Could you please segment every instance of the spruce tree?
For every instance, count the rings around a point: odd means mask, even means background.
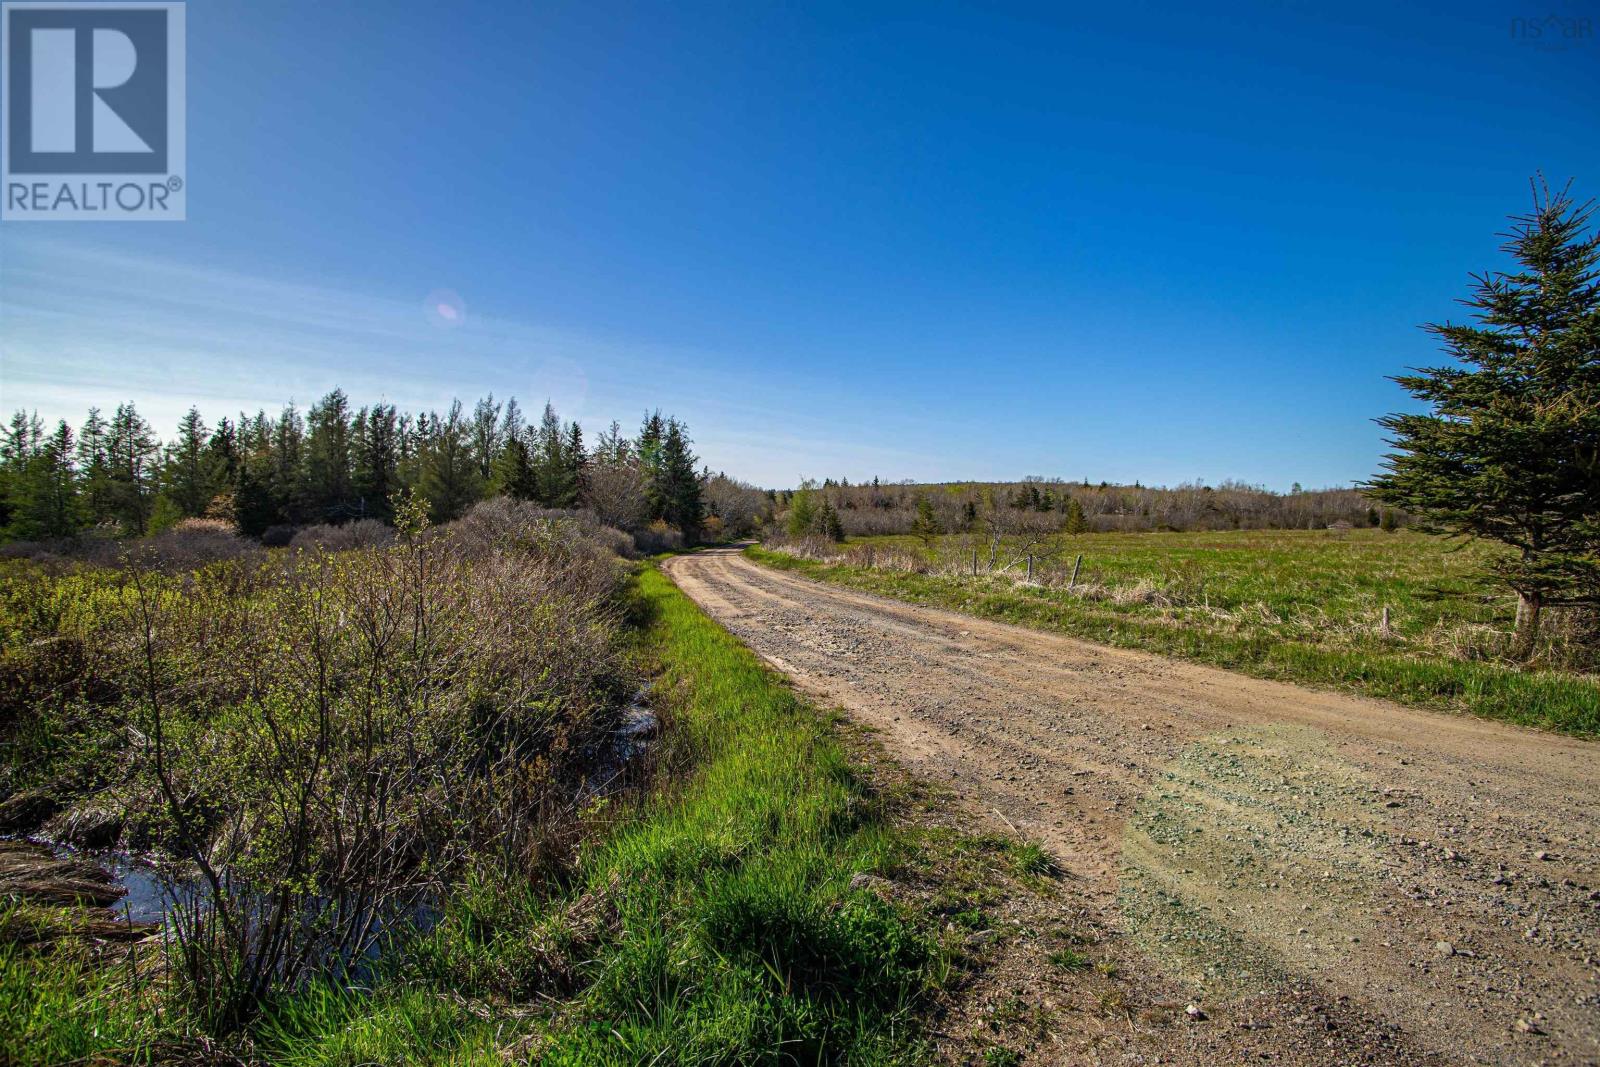
[[[686,539],[692,542],[697,538],[703,517],[702,480],[696,469],[697,459],[691,450],[687,427],[674,418],[669,418],[665,425],[656,466],[656,482],[655,495],[661,503],[661,518],[682,531]]]
[[[790,537],[802,537],[812,533],[817,513],[814,486],[814,482],[807,480],[790,497],[786,528]]]
[[[436,523],[448,522],[458,517],[483,495],[484,483],[472,452],[469,423],[463,413],[460,401],[455,401],[444,420],[432,419],[432,438],[421,447],[421,468],[418,491],[428,504],[430,519]]]
[[[290,404],[282,412],[274,424],[271,453],[272,465],[270,488],[274,508],[279,522],[295,523],[303,519],[296,500],[305,445],[305,433],[304,420],[294,405]]]
[[[76,464],[85,521],[93,526],[113,521],[108,463],[109,429],[98,408],[91,407],[78,437],[76,445]]]
[[[575,421],[567,425],[564,447],[563,458],[565,465],[565,481],[561,507],[572,508],[577,507],[583,495],[587,459],[580,425]]]
[[[830,499],[824,496],[817,517],[817,526],[823,537],[832,542],[837,543],[844,541],[844,532],[840,518]]]
[[[246,458],[241,464],[239,474],[234,487],[234,520],[239,532],[247,536],[260,537],[267,529],[284,521],[273,492],[273,472],[271,456],[264,453]]]
[[[142,535],[147,533],[153,506],[159,445],[149,426],[131,403],[118,406],[108,429],[108,492],[111,514],[127,535]]]
[[[1075,497],[1068,496],[1066,504],[1063,530],[1070,535],[1076,535],[1085,532],[1088,528],[1084,510],[1080,501]]]
[[[911,533],[921,539],[925,548],[931,548],[934,541],[943,531],[930,501],[926,495],[919,494],[916,501],[916,515],[911,528]],[[969,501],[968,507],[972,507]]]
[[[167,449],[162,474],[162,490],[181,517],[197,517],[202,515],[214,496],[222,486],[222,478],[207,448],[208,431],[197,408],[192,407],[179,422],[177,437]]]
[[[547,402],[539,425],[535,431],[531,458],[535,471],[537,485],[536,500],[548,507],[564,507],[571,494],[570,471],[565,455],[564,431],[560,420],[552,404]]]
[[[510,437],[506,441],[494,466],[489,487],[489,493],[496,496],[503,495],[522,501],[533,501],[538,493],[538,484],[526,444],[518,437]]]
[[[1532,213],[1514,217],[1503,249],[1518,263],[1515,271],[1475,275],[1472,295],[1465,300],[1477,324],[1442,323],[1425,326],[1455,363],[1393,378],[1429,408],[1428,412],[1392,414],[1377,420],[1391,434],[1384,472],[1365,488],[1375,500],[1410,511],[1425,531],[1500,542],[1511,549],[1491,565],[1492,573],[1517,595],[1514,653],[1525,658],[1533,652],[1544,607],[1600,603],[1600,269],[1600,233],[1586,233],[1595,208],[1537,183]]]
[[[503,447],[501,412],[501,405],[496,403],[492,393],[477,402],[472,416],[471,437],[474,458],[478,465],[481,477],[487,482],[492,478],[494,464]]]
[[[661,448],[665,430],[664,420],[658,410],[646,414],[635,449],[646,482],[646,512],[652,520],[659,519],[665,521],[667,503],[661,492],[665,483],[661,469]]]
[[[353,483],[350,412],[348,399],[342,390],[335,388],[308,412],[304,462],[299,483],[298,502],[309,521],[342,521],[357,516]]]
[[[7,536],[29,540],[68,538],[77,534],[82,527],[83,519],[74,464],[74,445],[72,433],[66,422],[61,420],[53,434],[46,438],[25,458],[13,484],[9,519],[6,530]]]

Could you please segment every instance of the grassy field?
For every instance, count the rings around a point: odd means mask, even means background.
[[[979,576],[971,575],[974,544],[954,535],[941,538],[930,552],[911,537],[864,538],[824,552],[802,549],[796,554],[753,547],[749,554],[763,563],[860,589],[1112,644],[1178,656],[1262,676],[1341,688],[1411,704],[1476,714],[1583,735],[1600,734],[1600,680],[1574,634],[1554,617],[1531,669],[1504,660],[1514,603],[1476,577],[1491,557],[1481,545],[1458,549],[1443,540],[1403,531],[1355,530],[1341,536],[1326,531],[1094,534],[1066,538],[1066,551],[1036,566],[1035,583],[1022,582],[1025,562],[1000,575],[987,572],[988,552],[980,547]],[[1067,587],[1078,554],[1084,558],[1076,586]]]
[[[943,930],[950,913],[972,909],[973,898],[892,899],[850,884],[858,872],[886,873],[906,884],[922,869],[969,854],[1012,871],[966,880],[987,885],[1034,876],[1038,850],[1007,842],[926,835],[900,822],[896,797],[868,786],[827,716],[805,702],[651,567],[636,576],[633,593],[640,659],[656,680],[651,701],[665,722],[650,787],[640,795],[592,803],[572,866],[553,885],[489,875],[454,892],[437,926],[396,946],[357,988],[321,981],[276,995],[235,1048],[252,1060],[305,1067],[404,1062],[418,1064],[567,1064],[920,1063],[928,1056],[917,1021],[962,958]],[[13,903],[0,910],[0,1062],[43,1065],[118,1051],[128,1060],[197,1055],[206,1045],[184,1013],[182,990],[162,990],[159,952],[139,967],[65,936],[66,912]],[[47,954],[26,931],[58,938]]]

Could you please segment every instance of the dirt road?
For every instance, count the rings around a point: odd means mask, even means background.
[[[1326,1062],[1600,1063],[1600,744],[1265,681],[826,586],[760,567],[730,549],[672,558],[666,571],[698,604],[809,693],[880,730],[890,751],[916,774],[948,786],[977,811],[993,811],[1053,851],[1078,902],[1096,911],[1172,988],[1199,1000],[1222,1026],[1230,1004],[1255,1003],[1289,986],[1310,987],[1368,1022],[1384,1055],[1344,1052]]]

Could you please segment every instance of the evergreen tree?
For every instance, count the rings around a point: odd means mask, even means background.
[[[1087,531],[1088,526],[1081,502],[1075,497],[1069,496],[1067,500],[1063,530],[1070,535],[1082,534]]]
[[[434,418],[431,438],[421,448],[418,492],[428,503],[430,519],[436,523],[448,522],[458,517],[483,495],[484,483],[473,453],[468,420],[464,417],[461,402],[455,401],[443,421]]]
[[[109,483],[109,429],[98,408],[91,406],[76,443],[76,464],[80,487],[81,503],[86,523],[96,525],[113,521]]]
[[[792,537],[802,537],[812,533],[817,518],[817,508],[813,481],[803,481],[799,489],[792,494],[789,503],[789,510],[786,526],[787,533]]]
[[[43,434],[36,413],[31,420],[26,412],[16,411],[0,445],[0,529],[11,525],[23,492],[23,479],[30,459],[37,447],[38,438]]]
[[[1502,542],[1514,550],[1491,565],[1493,573],[1518,595],[1515,651],[1524,658],[1533,651],[1544,606],[1600,603],[1600,268],[1600,233],[1585,234],[1595,205],[1576,205],[1567,194],[1536,186],[1532,213],[1515,217],[1504,248],[1520,265],[1515,272],[1478,275],[1467,303],[1478,324],[1431,324],[1425,328],[1440,339],[1455,365],[1423,369],[1393,379],[1432,409],[1426,413],[1393,414],[1377,420],[1392,436],[1384,471],[1366,489],[1374,499],[1412,512],[1424,530]]]
[[[305,455],[296,496],[303,514],[312,521],[342,521],[358,515],[353,482],[350,413],[348,397],[337,387],[311,408],[306,421]]]
[[[570,508],[577,507],[583,495],[588,458],[585,452],[581,428],[575,420],[567,426],[563,453],[565,480],[562,503],[557,506]]]
[[[357,415],[356,423],[354,468],[352,479],[356,511],[362,517],[388,522],[392,520],[392,499],[401,487],[399,429],[396,410],[392,405],[377,404]]]
[[[510,437],[505,442],[493,468],[489,486],[489,495],[502,495],[524,501],[536,500],[538,492],[538,483],[526,444],[520,437]]]
[[[108,429],[108,448],[107,491],[110,515],[128,535],[142,535],[147,532],[154,502],[157,460],[159,452],[158,442],[145,421],[131,403],[118,406]]]
[[[534,466],[537,489],[536,499],[547,507],[563,507],[572,494],[569,464],[565,456],[563,427],[553,405],[547,401],[538,427],[533,431],[534,443],[531,459]]]
[[[7,533],[10,537],[29,540],[41,540],[72,537],[80,531],[84,521],[74,466],[74,444],[72,432],[65,421],[60,421],[55,432],[41,442],[23,461],[14,484]]]
[[[305,435],[304,420],[294,405],[290,404],[282,412],[274,424],[271,453],[272,462],[270,489],[274,510],[280,522],[292,523],[301,521],[303,517],[297,505],[296,498],[300,483],[300,469],[304,457]]]
[[[916,516],[912,525],[911,533],[921,539],[925,547],[931,548],[934,540],[943,532],[942,527],[938,520],[931,502],[925,494],[919,494],[916,500]]]
[[[844,533],[841,521],[837,511],[828,497],[824,495],[816,519],[817,530],[823,537],[832,542],[836,543],[844,541]]]
[[[34,453],[42,446],[44,438],[43,425],[37,413],[31,415],[23,411],[17,411],[13,416],[0,447],[0,465],[19,470]]]
[[[271,454],[261,453],[247,458],[242,462],[234,491],[234,520],[239,532],[247,536],[259,537],[268,529],[285,521],[273,490],[274,472]]]
[[[502,418],[500,430],[500,440],[502,444],[513,439],[523,438],[526,428],[526,423],[519,404],[514,396],[506,402]]]
[[[686,539],[692,542],[697,539],[703,517],[702,482],[696,468],[698,461],[690,449],[690,440],[685,426],[675,419],[667,419],[656,466],[655,495],[661,502],[661,518],[682,531]]]
[[[494,395],[490,394],[475,404],[471,422],[471,437],[473,454],[483,481],[488,482],[492,475],[495,462],[501,453],[503,445],[501,413],[503,408],[494,399]]]
[[[207,451],[212,468],[222,486],[231,486],[237,480],[241,455],[238,430],[233,422],[224,416],[218,423],[207,444]]]
[[[176,509],[179,517],[197,517],[202,515],[224,482],[207,446],[208,431],[197,408],[191,408],[180,421],[176,440],[167,448],[162,473],[162,491]]]
[[[651,519],[664,519],[666,504],[660,493],[663,482],[661,471],[661,448],[665,430],[664,422],[658,410],[646,415],[635,449],[646,483],[646,508]]]

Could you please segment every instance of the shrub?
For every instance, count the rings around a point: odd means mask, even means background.
[[[372,519],[363,519],[341,525],[319,524],[303,528],[294,534],[288,543],[289,547],[300,548],[320,547],[329,551],[341,551],[358,548],[383,546],[392,542],[396,534],[392,527]]]
[[[271,548],[285,547],[289,545],[296,533],[296,528],[288,525],[274,525],[266,528],[261,535],[260,541],[263,546]]]
[[[648,555],[664,552],[681,550],[686,544],[682,533],[661,520],[656,520],[644,529],[633,533],[633,540],[639,552]]]
[[[131,833],[193,865],[202,894],[175,914],[171,961],[202,1023],[222,1031],[246,1019],[270,989],[358,965],[380,934],[473,865],[536,873],[563,859],[571,835],[562,830],[584,768],[630,685],[620,643],[620,561],[582,518],[490,501],[457,524],[334,552],[327,543],[371,538],[371,529],[311,530],[290,553],[266,553],[212,520],[181,522],[118,571],[86,569],[55,577],[24,562],[0,574],[0,698],[29,712],[8,722],[5,794],[16,792],[22,774],[47,776],[58,793],[94,791],[126,798]],[[170,564],[221,556],[185,571]]]

